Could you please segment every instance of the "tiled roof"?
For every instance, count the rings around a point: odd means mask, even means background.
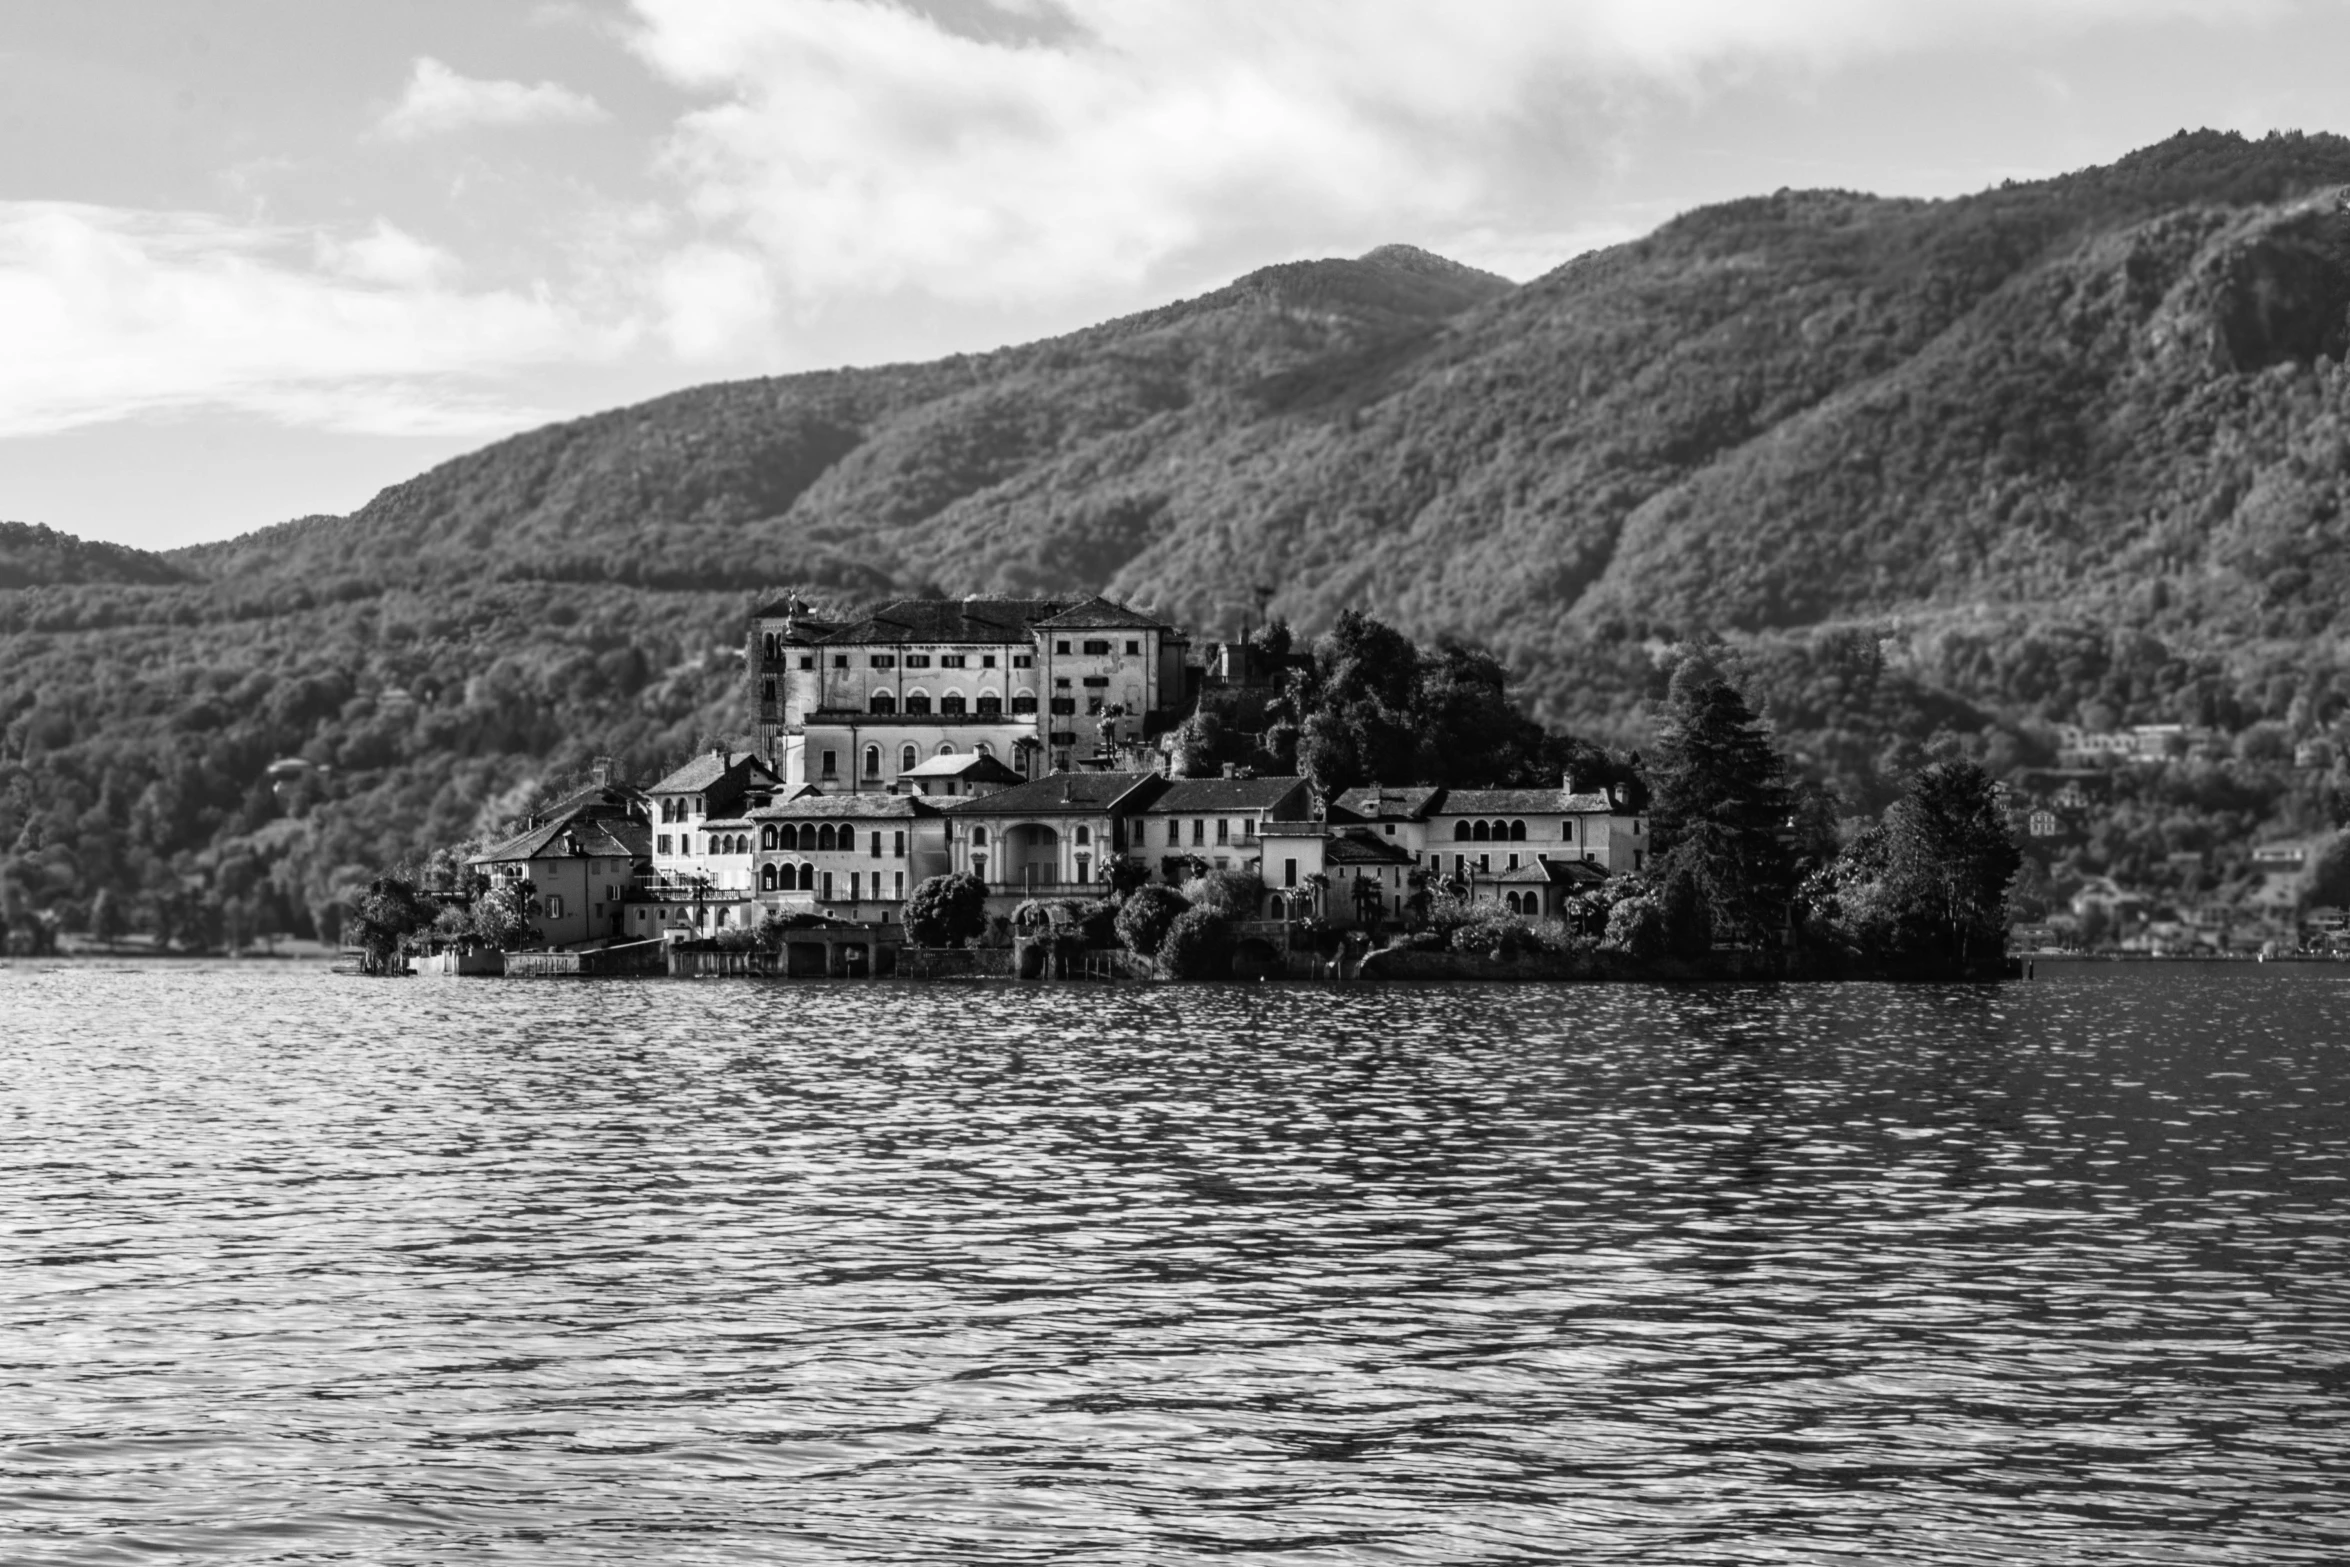
[[[1344,791],[1335,803],[1335,810],[1363,820],[1397,819],[1415,820],[1423,818],[1444,792],[1437,787],[1380,787],[1375,785]]]
[[[1061,600],[967,599],[904,599],[885,604],[860,621],[831,631],[820,640],[834,644],[897,643],[1022,643],[1031,640],[1031,627],[1056,615],[1067,607]]]
[[[901,819],[927,813],[928,803],[914,796],[879,793],[841,795],[812,794],[750,812],[750,820],[759,822],[854,819]]]
[[[577,839],[577,857],[642,859],[650,855],[651,829],[640,821],[572,815],[553,820],[488,848],[469,858],[468,863],[508,862],[544,858],[564,858],[564,840],[567,834]]]
[[[1604,813],[1619,809],[1604,791],[1569,792],[1557,789],[1451,789],[1429,786],[1390,788],[1368,786],[1345,791],[1332,806],[1334,819],[1389,820],[1422,820],[1433,816]]]
[[[707,789],[747,763],[751,772],[762,773],[775,782],[781,782],[752,752],[702,752],[650,787],[653,793],[697,792]]]
[[[1607,879],[1606,872],[1598,865],[1576,860],[1555,860],[1538,856],[1534,863],[1501,874],[1493,879],[1504,884],[1543,884],[1581,887],[1595,885]]]
[[[1596,791],[1571,794],[1560,789],[1499,789],[1486,790],[1450,789],[1432,815],[1495,815],[1549,813],[1606,813],[1615,809],[1606,793]]]
[[[1023,781],[1023,776],[995,758],[974,751],[935,757],[901,773],[900,777],[950,777],[992,782],[1017,783]]]
[[[1097,596],[1048,618],[1035,622],[1039,629],[1123,628],[1169,630],[1175,629],[1167,623],[1105,598]]]
[[[1413,855],[1396,844],[1366,834],[1349,832],[1330,839],[1324,848],[1324,862],[1331,865],[1412,865],[1417,863]]]
[[[1057,771],[1042,778],[989,795],[938,802],[941,808],[956,815],[1009,815],[1100,814],[1117,805],[1122,813],[1144,810],[1167,780],[1154,773]]]
[[[1304,787],[1305,779],[1294,776],[1277,776],[1251,779],[1202,778],[1173,779],[1147,809],[1151,812],[1200,812],[1270,810]]]
[[[624,785],[591,783],[541,809],[540,814],[551,819],[578,814],[622,816],[644,810],[645,798],[643,791]]]

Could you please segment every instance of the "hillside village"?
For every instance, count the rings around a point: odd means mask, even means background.
[[[1210,688],[1271,684],[1281,663],[1239,643],[1196,660],[1183,629],[1110,600],[904,599],[850,622],[825,621],[789,595],[752,616],[745,662],[753,748],[702,753],[640,791],[603,777],[539,813],[524,832],[467,857],[493,886],[527,888],[538,943],[551,947],[710,939],[789,915],[887,930],[924,880],[964,872],[985,886],[987,914],[1007,917],[1031,899],[1097,895],[1121,861],[1142,879],[1174,885],[1211,872],[1247,873],[1262,881],[1265,919],[1307,913],[1340,929],[1400,925],[1435,881],[1528,918],[1561,918],[1569,896],[1645,863],[1646,829],[1636,788],[1562,776],[1555,788],[1469,789],[1368,784],[1321,802],[1303,776],[1173,776],[1165,736]]]

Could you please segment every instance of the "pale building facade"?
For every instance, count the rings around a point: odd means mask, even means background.
[[[1170,624],[1102,598],[1083,601],[988,599],[895,601],[852,623],[820,621],[789,596],[753,616],[748,655],[759,752],[781,779],[837,791],[883,791],[936,758],[976,754],[1001,762],[1026,778],[1072,767],[1103,744],[1165,719],[1184,694],[1185,637]]]
[[[812,912],[843,920],[890,923],[916,884],[947,869],[944,827],[938,811],[920,797],[888,794],[804,795],[753,812],[756,898],[764,912]]]
[[[1128,852],[1156,877],[1165,877],[1168,857],[1195,857],[1213,870],[1253,871],[1263,876],[1263,828],[1270,823],[1303,821],[1311,815],[1312,795],[1306,779],[1294,775],[1262,778],[1165,779],[1159,788],[1133,797],[1144,804],[1130,820],[1127,836]]]
[[[973,874],[988,887],[991,910],[998,913],[1029,896],[1097,896],[1105,882],[1105,864],[1127,853],[1127,826],[1166,780],[1151,773],[1062,772],[981,797],[941,801],[949,870]]]

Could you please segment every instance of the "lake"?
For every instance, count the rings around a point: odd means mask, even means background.
[[[0,966],[0,1552],[9,1562],[812,1563],[2340,1563],[2350,1544],[2350,967],[2049,965],[2009,986],[1048,987],[360,980],[259,965]]]

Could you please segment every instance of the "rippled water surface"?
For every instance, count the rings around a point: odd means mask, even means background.
[[[669,983],[371,982],[279,968],[0,968],[0,1558],[10,1562],[1157,1563],[2343,1562],[2350,1547],[2350,974],[2334,968],[2081,969],[2010,987],[988,988]]]

